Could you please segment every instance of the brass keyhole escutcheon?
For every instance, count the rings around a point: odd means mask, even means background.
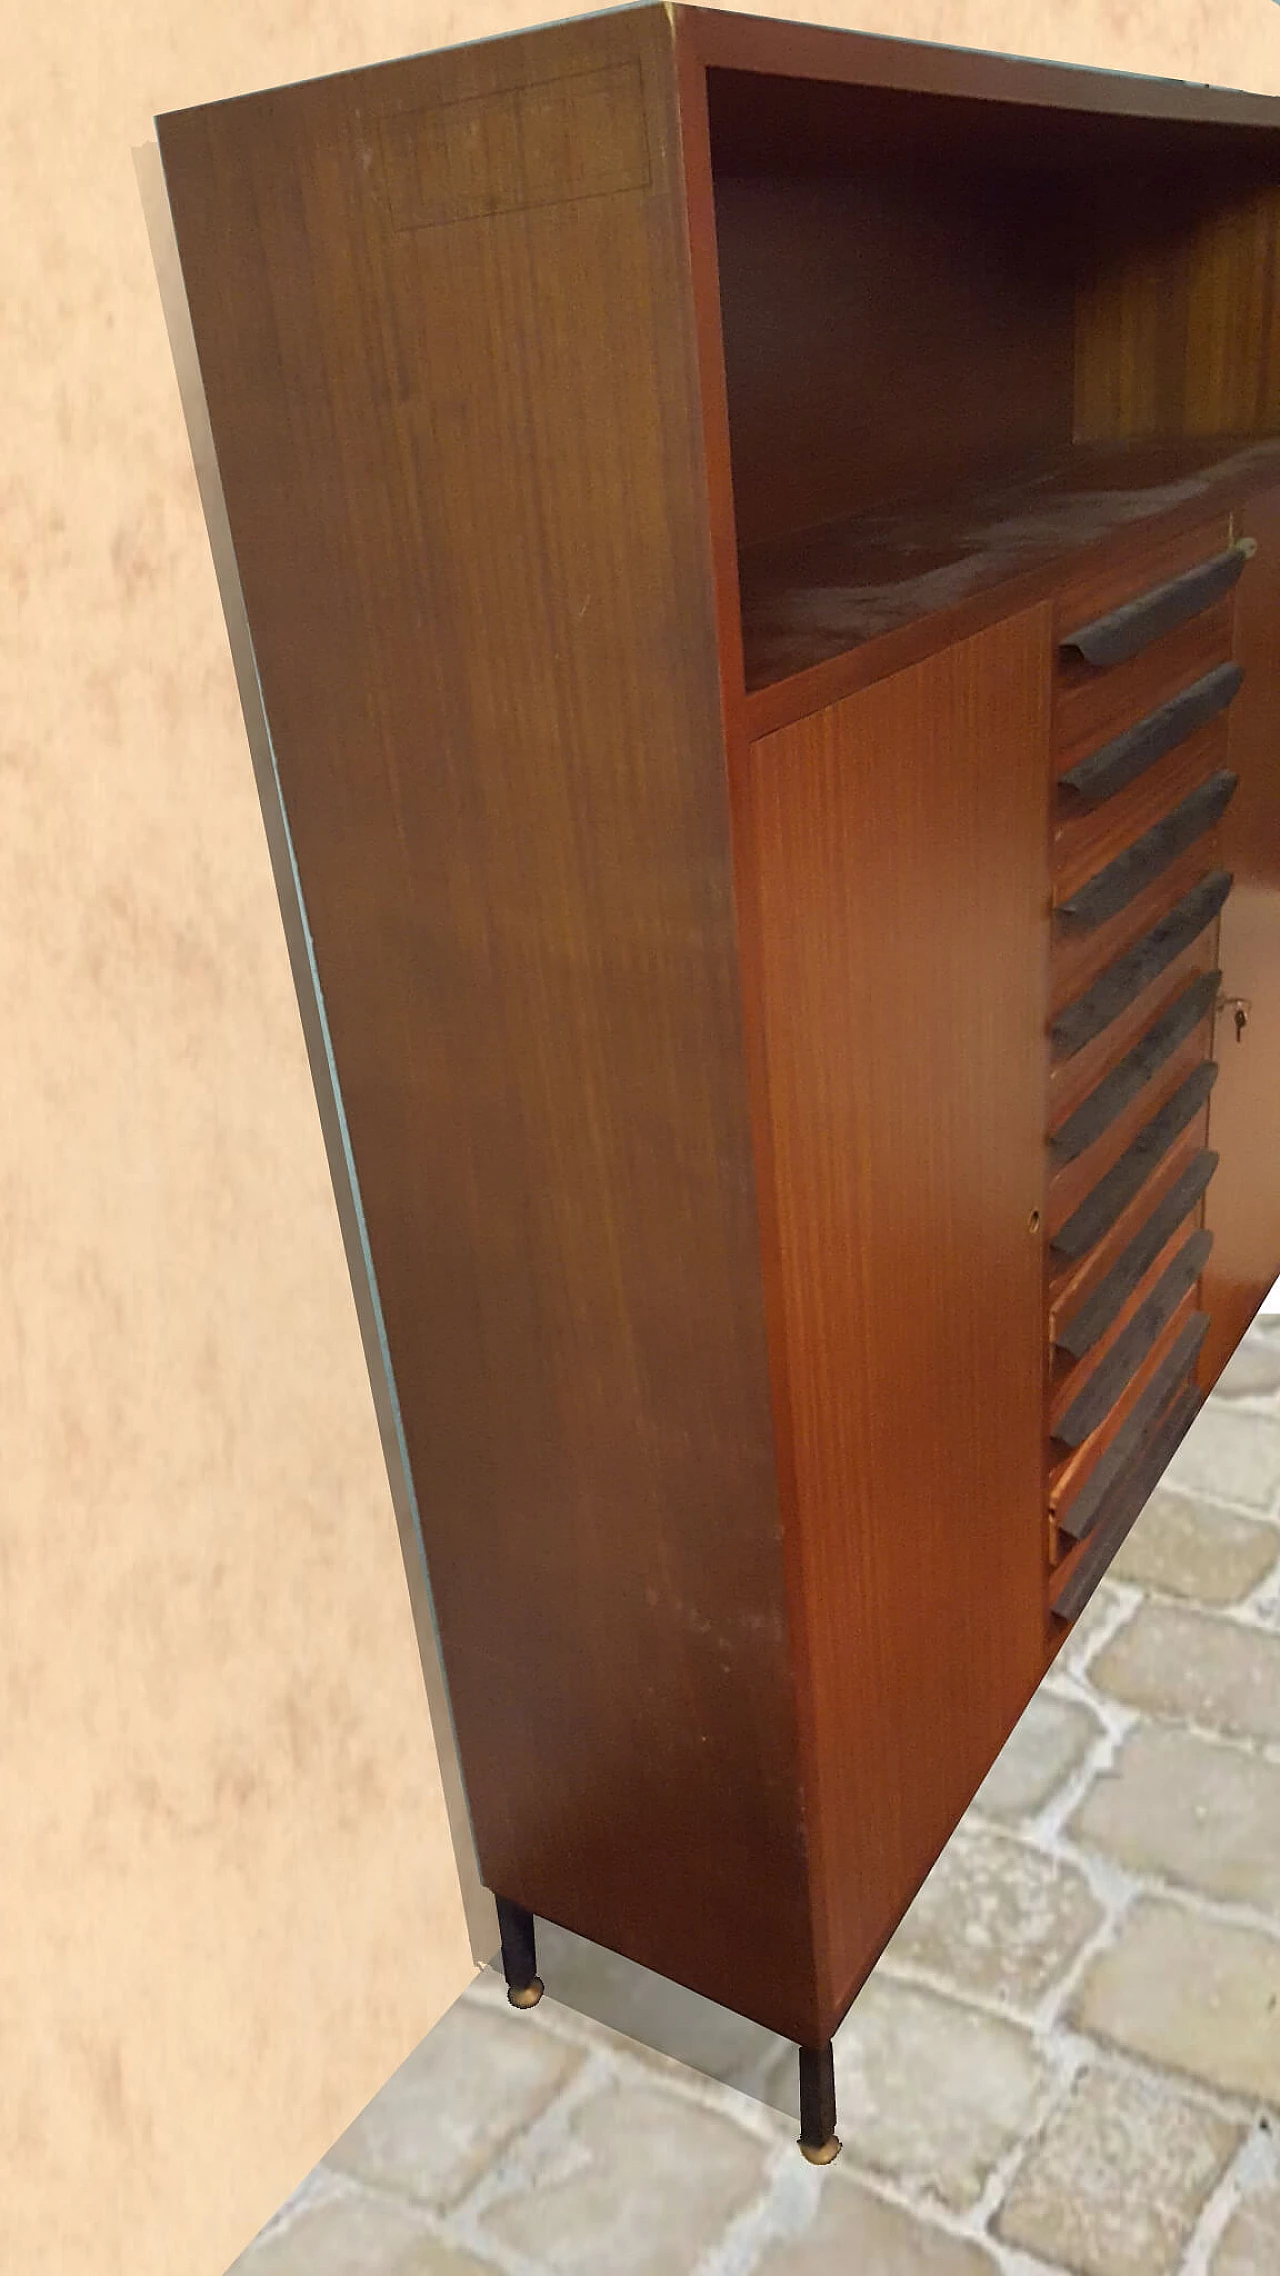
[[[1041,1211],[1037,1208],[1033,1208],[1028,1215],[1027,1228],[1029,1233],[1034,1234],[1039,1230],[1041,1223]]]

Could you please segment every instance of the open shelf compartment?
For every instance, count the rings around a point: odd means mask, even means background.
[[[721,308],[747,688],[758,692],[1153,517],[1221,497],[1280,454],[1280,134],[1255,126],[1219,126],[711,67],[707,80]]]

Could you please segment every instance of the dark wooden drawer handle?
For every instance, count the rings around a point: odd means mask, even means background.
[[[1141,1280],[1180,1225],[1190,1215],[1207,1188],[1218,1165],[1219,1154],[1206,1149],[1196,1155],[1087,1300],[1055,1333],[1055,1346],[1076,1360],[1083,1358],[1105,1334]]]
[[[1218,1074],[1217,1064],[1207,1061],[1195,1070],[1142,1130],[1111,1170],[1092,1189],[1073,1215],[1052,1238],[1051,1247],[1060,1255],[1072,1261],[1088,1252],[1111,1228],[1159,1162],[1207,1101]]]
[[[1094,667],[1109,667],[1131,659],[1153,641],[1202,612],[1233,588],[1255,546],[1245,539],[1220,554],[1080,628],[1059,644],[1064,655],[1073,651]]]
[[[1073,1621],[1085,1607],[1145,1507],[1204,1402],[1199,1389],[1189,1384],[1179,1395],[1151,1438],[1117,1479],[1095,1529],[1095,1538],[1052,1607],[1063,1621]],[[1208,1329],[1208,1315],[1197,1315]]]
[[[1211,872],[1126,954],[1110,965],[1090,988],[1055,1017],[1050,1032],[1057,1056],[1069,1059],[1106,1028],[1204,931],[1222,908],[1233,883],[1232,874],[1222,870]]]
[[[1228,806],[1238,784],[1238,776],[1221,768],[1059,906],[1058,917],[1073,937],[1093,930],[1122,910],[1216,823]]]
[[[1130,1385],[1182,1301],[1197,1282],[1213,1245],[1213,1233],[1202,1229],[1190,1236],[1094,1371],[1086,1384],[1055,1425],[1052,1436],[1066,1447],[1077,1448],[1101,1426]]]
[[[1178,1047],[1213,1010],[1223,975],[1216,970],[1195,979],[1050,1138],[1050,1159],[1055,1169],[1072,1162],[1096,1142],[1145,1087]]]
[[[1091,1532],[1102,1512],[1112,1485],[1131,1461],[1194,1364],[1210,1324],[1209,1314],[1198,1313],[1186,1323],[1111,1443],[1068,1506],[1057,1513],[1058,1529],[1072,1539],[1083,1539]]]
[[[1124,788],[1231,704],[1244,679],[1243,669],[1235,663],[1223,663],[1120,735],[1060,775],[1059,781],[1092,804],[1106,800]]]

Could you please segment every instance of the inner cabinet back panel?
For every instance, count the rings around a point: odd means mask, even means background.
[[[963,476],[1071,441],[1073,316],[1058,185],[1021,181],[969,164],[882,163],[872,156],[852,178],[717,177],[715,205],[738,543],[747,546]]]
[[[1229,716],[1226,762],[1240,780],[1220,825],[1223,862],[1235,881],[1221,915],[1218,953],[1224,998],[1243,998],[1250,1008],[1247,1027],[1239,1041],[1229,1006],[1219,1016],[1214,1053],[1220,1071],[1209,1106],[1208,1144],[1220,1154],[1220,1166],[1206,1195],[1205,1222],[1215,1239],[1204,1277],[1204,1303],[1212,1318],[1201,1362],[1200,1381],[1209,1389],[1280,1272],[1280,726],[1276,692],[1280,684],[1280,490],[1272,489],[1248,499],[1237,516],[1237,534],[1255,538],[1258,549],[1236,591],[1235,658],[1245,675]]]
[[[1043,1181],[1051,610],[1037,607],[752,745],[737,789],[744,973],[760,1027],[758,1148],[770,1167],[766,1215],[777,1407],[793,1571],[807,1654],[806,1745],[817,1806],[813,1840],[831,2003],[839,2011],[879,1953],[1044,1672],[1042,1235],[1035,1223]]]

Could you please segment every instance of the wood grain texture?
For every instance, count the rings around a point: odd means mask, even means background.
[[[1280,1276],[1280,489],[1251,498],[1238,518],[1237,534],[1253,536],[1259,547],[1236,591],[1236,655],[1246,674],[1229,716],[1227,762],[1239,775],[1239,786],[1218,828],[1223,857],[1237,879],[1220,921],[1219,956],[1224,996],[1248,998],[1252,1007],[1243,1040],[1237,1041],[1230,1012],[1219,1018],[1216,1047],[1221,1073],[1210,1104],[1209,1143],[1222,1153],[1221,1167],[1206,1198],[1205,1224],[1215,1233],[1215,1247],[1204,1277],[1204,1300],[1213,1322],[1201,1357],[1200,1384],[1208,1391],[1267,1292]]]
[[[1066,1506],[1076,1496],[1110,1447],[1197,1308],[1195,1288],[1183,1300],[1144,1362],[1099,1428],[1085,1442],[1055,1465],[1049,1479],[1049,1503],[1051,1513]]]
[[[1274,150],[1267,156],[1268,180],[1241,178],[1238,158],[1216,175],[1198,148],[1186,162],[1127,171],[1124,199],[1117,199],[1112,185],[1096,178],[1082,190],[1082,228],[1086,248],[1077,303],[1076,360],[1076,433],[1082,438],[1273,431],[1280,422],[1280,304],[1275,289],[1280,200],[1280,163]]]
[[[1055,639],[1060,644],[1086,623],[1137,598],[1222,552],[1231,542],[1232,523],[1229,510],[1185,517],[1179,526],[1134,530],[1104,558],[1065,565],[1056,594]],[[1167,465],[1180,463],[1182,446],[1163,446],[1153,463]],[[1134,464],[1149,463],[1146,450],[1135,448]],[[1116,461],[1122,464],[1132,446],[1126,446]]]
[[[1087,1359],[1138,1288],[1142,1277],[1176,1230],[1198,1219],[1204,1192],[1216,1166],[1216,1157],[1208,1150],[1195,1158],[1144,1219],[1134,1236],[1085,1302],[1075,1305],[1068,1316],[1056,1315],[1050,1325],[1055,1348],[1053,1386],[1055,1392],[1074,1365]]]
[[[1211,827],[1119,912],[1091,933],[1073,938],[1066,931],[1054,940],[1050,997],[1050,1010],[1055,1015],[1094,988],[1112,966],[1133,952],[1144,936],[1161,924],[1185,897],[1221,866],[1220,831]]]
[[[1177,1142],[1102,1241],[1083,1258],[1068,1260],[1051,1255],[1048,1285],[1050,1335],[1058,1318],[1075,1312],[1107,1276],[1206,1141],[1207,1110]]]
[[[1129,846],[1225,766],[1227,750],[1227,713],[1220,713],[1121,790],[1095,805],[1063,800],[1054,822],[1054,905],[1066,900]]]
[[[1206,928],[1188,948],[1164,969],[1116,1020],[1070,1059],[1052,1064],[1049,1089],[1049,1127],[1054,1129],[1087,1098],[1101,1078],[1114,1070],[1150,1027],[1170,1006],[1188,982],[1215,969],[1217,934],[1216,925]]]
[[[1233,608],[1229,598],[1188,624],[1160,638],[1130,662],[1097,669],[1084,664],[1064,666],[1058,673],[1055,733],[1055,765],[1060,775],[1141,721],[1231,659]]]
[[[1077,1160],[1048,1178],[1046,1190],[1045,1223],[1050,1239],[1066,1225],[1080,1205],[1121,1158],[1146,1124],[1162,1109],[1201,1062],[1208,1056],[1209,1028],[1203,1023],[1160,1069],[1102,1135]]]
[[[1258,141],[1274,148],[1280,114],[1272,97],[1179,81],[1045,63],[912,40],[904,41],[708,8],[679,6],[698,53],[714,71],[738,82],[730,92],[750,113],[780,113],[780,131],[794,150],[798,144],[781,96],[761,86],[764,76],[893,91],[954,99],[937,103],[920,128],[929,137],[939,121],[944,131],[970,140],[979,123],[995,142],[1004,133],[1015,148],[1046,147],[1070,153],[1092,138],[1094,147],[1114,151],[1117,121],[1129,136],[1147,126],[1153,148],[1185,151],[1240,144],[1213,135],[1214,126],[1261,128]],[[795,95],[802,119],[813,122],[808,88]],[[1199,133],[1188,141],[1183,124],[1195,124]],[[845,114],[833,105],[837,128]]]
[[[1066,938],[1089,937],[1127,908],[1148,885],[1168,871],[1174,860],[1212,831],[1237,787],[1237,778],[1227,769],[1220,769],[1195,788],[1070,895],[1065,897],[1055,883],[1056,922]]]
[[[1055,1169],[1081,1159],[1089,1146],[1103,1133],[1192,1031],[1211,1019],[1220,979],[1214,970],[1191,982],[1176,998],[1165,1014],[1142,1034],[1135,1045],[1087,1095],[1081,1105],[1067,1120],[1054,1124],[1050,1137],[1050,1156]]]
[[[720,258],[708,113],[707,75],[694,47],[684,10],[674,10],[675,52],[684,197],[689,241],[690,278],[718,639],[718,661],[726,745],[735,752],[746,747],[743,630],[721,295]]]
[[[1190,1212],[1177,1224],[1145,1272],[1135,1282],[1134,1287],[1106,1331],[1077,1364],[1055,1368],[1049,1418],[1051,1437],[1082,1393],[1107,1364],[1108,1356],[1129,1332],[1136,1317],[1168,1271],[1187,1250],[1189,1241],[1198,1239],[1202,1247],[1207,1235],[1197,1232],[1193,1222],[1194,1212]],[[1108,1408],[1115,1403],[1120,1391],[1115,1391],[1106,1403]],[[1070,1446],[1078,1442],[1069,1436],[1062,1442]],[[1127,1388],[1128,1376],[1120,1388]]]
[[[1280,442],[1222,438],[1165,443],[1103,443],[1041,454],[1029,467],[996,469],[792,536],[743,548],[740,570],[749,722],[753,735],[771,731],[1026,606],[1054,597],[1067,603],[1063,633],[1098,611],[1085,596],[1128,586],[1137,568],[1148,590],[1157,559],[1188,567],[1199,558],[1206,517],[1217,507],[1223,519],[1254,488],[1270,486],[1280,468]]]
[[[812,2032],[815,2005],[805,1847],[744,1067],[706,486],[670,21],[654,8],[449,51],[160,120],[159,132],[243,585],[325,1000],[426,1542],[443,1654],[482,1869],[496,1891],[794,2037]],[[568,159],[510,122],[553,119],[588,89],[587,120],[611,120],[612,149]],[[496,122],[496,188],[469,172],[455,105]]]
[[[744,965],[756,974],[765,1030],[766,1097],[782,1314],[794,1539],[818,1751],[807,1772],[820,1832],[828,1994],[833,2021],[854,1995],[1039,1679],[1043,1639],[1041,1238],[1029,1226],[1042,1177],[1050,612],[1038,609],[754,746],[741,787]]]
[[[716,176],[716,213],[737,526],[740,545],[750,548],[915,493],[945,494],[987,464],[999,469],[1071,442],[1073,301],[1066,228],[1055,230],[1050,190],[1033,200],[981,158],[947,168],[871,151],[840,177]],[[851,145],[862,149],[856,122],[850,123]]]
[[[1191,1366],[1170,1355],[1170,1365],[1181,1386],[1161,1408],[1152,1428],[1144,1428],[1136,1452],[1125,1461],[1100,1502],[1092,1529],[1054,1574],[1052,1593],[1054,1621],[1073,1621],[1080,1616],[1169,1465],[1204,1400],[1191,1378]],[[1208,1314],[1196,1313],[1185,1323],[1185,1342],[1178,1347],[1182,1352],[1208,1329]]]

